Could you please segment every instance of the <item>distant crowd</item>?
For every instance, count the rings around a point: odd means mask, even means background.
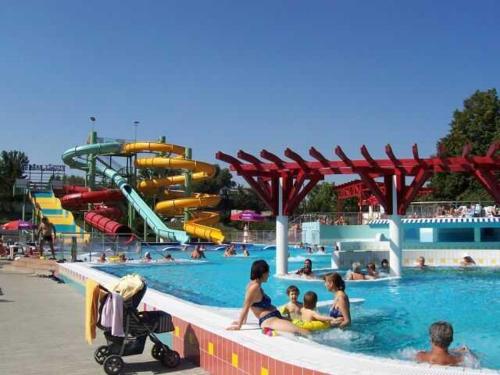
[[[500,208],[497,209],[496,205],[492,206],[487,206],[483,207],[480,203],[476,203],[469,206],[463,205],[455,208],[442,205],[438,207],[435,213],[435,217],[442,218],[460,218],[483,217],[496,217],[500,216]]]

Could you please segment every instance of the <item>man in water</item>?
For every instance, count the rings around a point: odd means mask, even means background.
[[[419,256],[417,259],[416,263],[416,267],[422,269],[427,269],[427,265],[425,263],[425,258],[423,256]]]
[[[307,277],[314,277],[314,275],[312,269],[312,262],[310,259],[306,259],[304,262],[304,266],[300,269],[296,271],[296,274],[299,275],[303,275]]]
[[[443,321],[439,321],[432,324],[429,329],[429,333],[431,342],[431,350],[427,352],[423,351],[417,353],[416,360],[419,362],[426,362],[433,364],[452,366],[461,364],[464,359],[464,354],[471,352],[465,347],[450,352],[448,349],[453,339],[453,327],[447,322]]]
[[[48,242],[50,247],[53,259],[55,259],[54,241],[56,236],[56,232],[55,227],[48,219],[48,218],[44,216],[38,229],[38,235],[40,243],[40,255],[43,256],[44,246],[45,242]]]

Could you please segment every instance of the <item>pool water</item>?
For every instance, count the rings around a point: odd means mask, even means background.
[[[428,326],[435,321],[444,320],[452,324],[455,332],[452,347],[466,344],[478,357],[482,368],[500,369],[500,268],[453,269],[430,269],[426,270],[404,269],[402,279],[371,282],[347,282],[346,292],[350,297],[363,298],[365,303],[351,305],[352,325],[348,330],[335,329],[313,333],[312,339],[322,344],[353,352],[402,359],[411,359],[417,350],[429,348]],[[171,252],[175,259],[185,260],[181,263],[146,265],[136,264],[101,266],[100,269],[117,276],[135,272],[145,276],[150,287],[198,304],[226,307],[240,307],[249,278],[251,263],[258,259],[267,259],[273,275],[275,269],[274,250],[266,250],[254,245],[250,250],[252,256],[224,258],[222,251],[206,251],[207,259],[203,261],[188,261],[189,252]],[[288,280],[271,277],[264,287],[267,294],[271,296],[274,304],[279,306],[287,301],[286,288],[292,284],[298,286],[302,295],[309,290],[316,292],[320,300],[328,300],[333,298],[321,281]],[[309,255],[298,249],[290,249],[289,270],[299,269],[307,257],[312,259],[314,269],[330,267],[330,255]],[[151,251],[153,257],[160,258],[159,251]]]

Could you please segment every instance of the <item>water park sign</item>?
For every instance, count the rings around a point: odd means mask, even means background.
[[[65,172],[65,165],[61,165],[47,164],[43,165],[37,164],[30,164],[26,166],[24,170],[27,171],[41,171],[60,172]]]

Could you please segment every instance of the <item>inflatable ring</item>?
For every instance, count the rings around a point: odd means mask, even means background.
[[[294,319],[292,322],[295,326],[311,331],[323,330],[328,329],[331,327],[329,322],[319,321],[315,321],[305,322],[301,320]]]

